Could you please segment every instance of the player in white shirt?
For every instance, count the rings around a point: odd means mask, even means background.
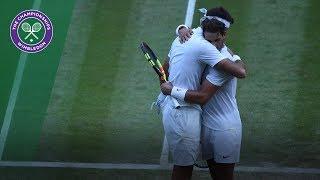
[[[218,68],[231,75],[242,79],[245,75],[245,70],[242,63],[232,61],[218,51],[216,47],[209,42],[219,42],[226,27],[217,19],[203,19],[202,26],[198,31],[202,33],[195,33],[186,43],[182,44],[179,42],[179,38],[176,38],[172,44],[171,49],[168,55],[169,61],[163,66],[166,67],[169,63],[169,81],[175,86],[171,92],[171,96],[168,96],[161,105],[163,117],[163,123],[165,132],[168,142],[170,151],[172,154],[174,165],[172,176],[172,179],[190,179],[192,174],[193,166],[198,154],[200,144],[201,116],[201,106],[192,103],[188,103],[184,100],[184,96],[187,90],[195,90],[199,89],[202,75],[206,66]],[[178,103],[174,103],[173,97],[179,99]]]
[[[173,87],[168,83],[161,84],[162,92],[167,95],[172,95],[180,100],[184,100],[185,102],[203,104],[201,137],[203,158],[207,160],[212,178],[216,180],[229,180],[233,179],[233,172],[235,163],[239,161],[242,129],[241,121],[235,97],[236,94],[237,78],[219,69],[210,67],[205,69],[204,78],[201,88],[197,91],[192,90],[194,89],[187,90],[182,87],[174,85]],[[229,13],[224,9],[220,7],[211,9],[205,16],[218,17],[226,21],[233,23],[233,20]],[[215,43],[223,55],[234,61],[240,61],[240,57],[232,53],[224,44],[226,33],[225,32],[219,42]],[[184,95],[177,96],[171,92],[175,89],[179,89],[186,94]],[[190,37],[203,33],[198,28],[193,30],[194,35]],[[187,40],[188,36],[183,38]],[[205,104],[208,100],[209,102]]]

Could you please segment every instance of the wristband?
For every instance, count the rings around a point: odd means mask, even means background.
[[[187,89],[179,88],[174,86],[172,89],[171,94],[171,96],[180,100],[183,100],[184,102],[185,95],[187,91]]]
[[[176,29],[176,35],[179,36],[179,32],[178,32],[181,28],[186,27],[184,28],[188,28],[186,25],[182,24],[183,25],[179,25]]]
[[[237,55],[233,55],[232,58],[233,56],[233,61],[241,60],[241,58]]]

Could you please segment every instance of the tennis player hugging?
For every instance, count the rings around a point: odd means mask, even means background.
[[[226,40],[229,28],[234,22],[233,18],[227,10],[222,7],[218,7],[207,10],[203,8],[199,10],[204,14],[200,20],[201,26],[194,29],[190,29],[184,25],[178,26],[176,32],[178,36],[172,43],[170,51],[164,65],[165,70],[169,78],[169,82],[161,83],[161,90],[163,94],[159,95],[157,103],[161,110],[163,118],[163,124],[165,133],[174,165],[172,175],[172,180],[187,180],[192,178],[193,165],[197,165],[202,159],[209,169],[212,179],[217,180],[232,180],[235,164],[239,161],[242,131],[242,126],[235,95],[236,97],[237,78],[246,78],[246,70],[242,59],[231,51],[226,45]]]

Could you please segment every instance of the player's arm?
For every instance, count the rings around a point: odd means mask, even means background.
[[[229,74],[238,78],[245,78],[246,76],[246,70],[244,65],[239,56],[235,55],[233,55],[233,59],[232,60],[228,59],[225,55],[221,54],[219,50],[213,45],[209,46],[205,44],[204,43],[203,45],[198,47],[201,48],[200,59],[203,63],[207,64],[212,67],[216,68]]]
[[[163,65],[163,67],[167,77],[169,77],[169,70],[168,72],[169,68],[169,57],[167,57],[164,62]]]
[[[193,103],[203,105],[207,103],[216,92],[219,88],[219,86],[216,86],[212,84],[207,80],[205,79],[202,83],[202,84],[199,90],[198,91],[190,90],[187,91],[185,96],[184,100],[189,103]]]
[[[171,86],[173,85],[169,82],[164,83],[161,85],[161,89],[162,93],[166,95],[170,95],[178,99],[183,100],[186,102],[190,103],[203,105],[207,103],[214,94],[219,88],[220,87],[213,84],[206,79],[205,79],[202,84],[199,90],[195,91],[196,90],[187,90],[182,88]]]
[[[224,59],[219,62],[215,65],[216,68],[225,72],[229,73],[229,74],[238,78],[245,78],[246,76],[246,70],[245,65],[242,60],[241,60],[239,56],[234,56],[235,58],[239,58],[232,61],[229,59]]]
[[[227,48],[224,43],[224,38],[223,38],[218,41],[211,43],[223,54],[229,54],[233,57],[230,59],[225,59],[219,62],[215,65],[215,69],[216,68],[238,78],[245,78],[246,74],[246,70],[245,66],[243,62],[239,56],[234,54],[231,49]]]
[[[239,58],[237,59],[232,59],[234,60],[226,59],[228,58],[222,60],[218,63],[216,65],[217,68],[228,73],[233,76],[237,77],[238,78],[245,78],[246,76],[246,70],[245,65],[241,59],[240,58],[240,57],[235,55],[235,58]],[[176,32],[179,37],[181,42],[185,42],[186,41],[191,37],[192,31],[191,29],[184,25],[181,25],[177,27]],[[228,48],[229,53],[233,56],[234,56],[234,53]]]
[[[215,69],[207,69],[209,70],[207,75],[206,76],[205,80],[203,80],[202,84],[199,90],[195,91],[193,90],[189,90],[178,87],[174,87],[171,83],[165,83],[161,85],[161,89],[164,94],[173,96],[173,97],[186,102],[204,105],[204,104],[208,102],[211,98],[218,90],[222,85],[228,81],[229,81],[231,76],[226,76],[222,73],[219,71]]]

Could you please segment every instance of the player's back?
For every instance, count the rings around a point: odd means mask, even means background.
[[[185,43],[181,44],[177,37],[172,44],[169,54],[170,61],[169,62],[169,81],[175,86],[187,89],[195,90],[199,88],[200,84],[201,76],[204,70],[206,64],[199,62],[199,56],[201,52],[200,49],[202,43],[204,43],[201,37],[193,36]]]
[[[219,52],[216,47],[207,41],[203,36],[203,31],[201,27],[197,27],[199,28],[193,29],[194,33],[188,41],[184,43],[180,43],[178,36],[173,42],[170,51],[168,55],[170,59],[169,64],[169,80],[175,86],[192,90],[197,90],[200,86],[201,77],[205,67],[205,65],[213,66],[226,57]]]
[[[168,55],[170,59],[169,62],[169,81],[175,86],[180,87],[185,89],[196,90],[200,88],[201,77],[205,67],[205,65],[214,66],[220,61],[227,58],[221,54],[214,45],[210,44],[203,36],[202,29],[199,27],[188,41],[184,43],[180,43],[177,37],[173,42],[170,51]]]

